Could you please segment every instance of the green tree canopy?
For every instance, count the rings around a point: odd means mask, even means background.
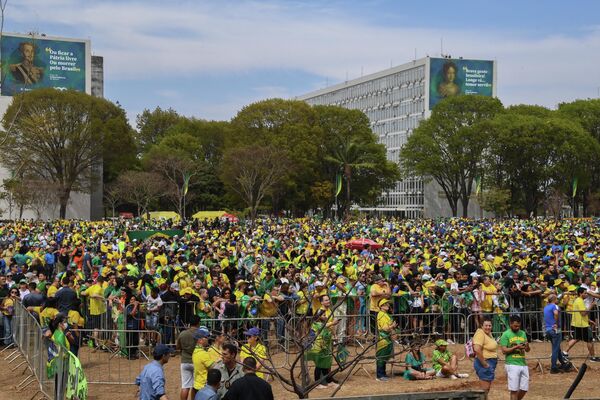
[[[462,215],[466,217],[475,178],[483,173],[484,152],[488,147],[491,133],[483,123],[503,111],[502,105],[498,99],[482,96],[465,95],[448,98],[440,102],[433,110],[430,118],[419,125],[408,139],[401,151],[401,166],[405,176],[419,175],[433,179],[442,187],[454,216],[458,215],[458,200],[462,205]]]
[[[131,161],[128,148],[131,131],[128,127],[122,109],[106,100],[75,91],[59,91],[52,89],[39,89],[15,96],[4,117],[3,123],[12,122],[9,138],[3,145],[4,156],[0,162],[17,176],[27,176],[52,183],[57,190],[60,207],[60,217],[65,218],[67,205],[72,191],[89,191],[95,180],[102,178],[93,176],[92,170],[101,162],[104,154],[108,163],[107,172],[109,176],[116,173],[122,162],[110,153],[121,154],[127,163]],[[118,134],[124,135],[124,145],[122,149],[114,149]]]
[[[182,118],[176,111],[170,108],[166,110],[157,107],[152,111],[146,109],[140,114],[137,116],[136,121],[137,130],[135,139],[138,146],[138,151],[141,154],[148,150],[151,146],[157,144],[170,128],[177,124]]]

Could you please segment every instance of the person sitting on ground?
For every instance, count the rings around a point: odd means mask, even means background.
[[[405,358],[406,369],[404,373],[404,379],[409,380],[420,380],[433,379],[436,373],[436,371],[432,368],[425,368],[424,364],[426,360],[424,355],[420,349],[420,345],[417,344],[410,349],[412,350],[408,352]]]
[[[433,367],[436,372],[436,377],[453,379],[462,378],[467,378],[469,374],[464,374],[458,373],[458,361],[456,355],[451,353],[447,347],[449,343],[442,339],[438,339],[435,343],[436,348],[433,352],[432,359]]]

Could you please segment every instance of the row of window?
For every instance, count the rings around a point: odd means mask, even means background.
[[[407,70],[403,71],[359,84],[344,88],[307,100],[310,104],[345,105],[362,99],[373,98],[378,99],[382,94],[390,95],[397,93],[397,101],[407,98],[422,95],[424,88],[425,71],[424,66],[420,66]],[[371,103],[370,107],[376,106],[377,102]]]

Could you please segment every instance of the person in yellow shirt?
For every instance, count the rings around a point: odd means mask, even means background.
[[[374,276],[373,280],[374,282],[371,286],[369,294],[370,296],[370,318],[371,332],[376,332],[377,322],[377,315],[380,310],[378,305],[380,300],[386,298],[390,298],[391,294],[391,290],[388,283],[382,275],[379,274]]]
[[[265,346],[259,342],[260,331],[258,327],[253,327],[248,330],[243,334],[248,337],[247,344],[244,344],[241,348],[240,357],[242,361],[247,357],[254,357],[257,361],[258,366],[256,375],[264,380],[264,373],[260,371],[263,369],[263,365],[260,361],[264,362],[267,358],[267,351]]]
[[[201,327],[194,332],[193,336],[197,341],[197,345],[192,355],[192,361],[194,368],[194,381],[192,393],[192,398],[195,398],[196,392],[203,388],[206,383],[207,375],[208,371],[214,363],[214,361],[209,351],[209,339],[210,333],[207,328]]]
[[[392,320],[391,316],[389,315],[390,307],[390,300],[384,298],[379,301],[378,306],[380,310],[377,315],[378,341],[376,345],[376,377],[377,381],[387,381],[389,378],[386,373],[386,363],[391,357],[393,353],[393,335],[394,331],[397,326],[397,322]]]
[[[155,257],[154,252],[157,250],[156,247],[152,246],[145,256],[145,266],[146,270],[149,270],[154,264],[154,259]]]
[[[594,348],[592,331],[590,327],[589,316],[590,308],[586,307],[584,300],[586,299],[589,294],[587,293],[587,289],[583,287],[579,287],[577,290],[577,297],[573,303],[573,310],[571,324],[574,334],[573,338],[569,342],[566,349],[567,356],[569,351],[577,342],[582,341],[586,343],[590,357],[590,361],[595,362],[600,362],[600,357],[596,357]]]
[[[60,285],[60,281],[58,277],[57,276],[49,286],[48,285],[47,292],[47,297],[49,298],[54,297]]]
[[[493,309],[493,296],[497,294],[497,289],[492,282],[489,276],[485,276],[482,281],[481,290],[485,293],[485,297],[481,303],[481,308],[483,313],[492,313]]]
[[[313,315],[317,313],[317,311],[321,308],[320,297],[327,294],[327,289],[322,281],[318,280],[314,283],[314,293],[312,293],[311,307],[312,309]]]

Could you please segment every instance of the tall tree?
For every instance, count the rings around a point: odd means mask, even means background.
[[[318,173],[319,163],[319,147],[322,140],[313,109],[306,102],[277,99],[270,99],[248,105],[241,110],[231,122],[231,129],[226,139],[225,148],[229,149],[256,145],[276,148],[283,151],[295,168],[286,171],[282,178],[272,190],[271,200],[274,200],[273,209],[284,208],[297,213],[304,212],[312,207],[311,188]]]
[[[123,196],[123,200],[136,205],[137,209],[137,215],[140,216],[149,212],[149,207],[158,201],[163,194],[164,180],[159,174],[153,172],[137,171],[127,171],[120,175],[116,181],[117,189]]]
[[[176,125],[182,118],[176,111],[170,108],[166,110],[157,107],[152,111],[146,109],[140,114],[137,116],[136,121],[137,130],[136,135],[136,141],[139,153],[141,154],[148,150],[152,145],[157,144],[170,128]]]
[[[573,179],[580,176],[585,185],[585,169],[589,162],[591,155],[597,152],[597,145],[589,134],[585,132],[577,122],[562,118],[554,112],[541,113],[527,113],[523,107],[511,108],[503,115],[497,116],[492,123],[495,135],[490,147],[490,154],[487,174],[493,186],[510,190],[513,213],[521,207],[527,215],[536,214],[541,203],[551,188],[559,188],[563,194],[570,195]]]
[[[600,99],[588,99],[586,100],[578,100],[568,103],[561,103],[558,107],[558,111],[560,115],[578,121],[583,128],[593,137],[596,142],[600,143]],[[574,201],[578,198],[582,199],[584,216],[588,216],[590,203],[600,195],[600,191],[598,191],[600,187],[600,159],[597,155],[588,161],[586,166],[586,170],[589,174],[590,181],[588,187],[580,187]],[[595,196],[593,191],[597,191]],[[574,209],[577,210],[576,203]]]
[[[222,170],[222,177],[227,189],[236,194],[242,200],[249,210],[251,222],[255,219],[259,208],[266,197],[272,194],[272,190],[285,178],[286,174],[291,168],[291,163],[284,151],[272,146],[268,147],[256,145],[246,147],[229,149],[224,155]]]
[[[458,216],[458,202],[461,201],[463,218],[468,216],[468,207],[473,188],[473,180],[482,174],[485,154],[490,138],[490,133],[483,123],[503,111],[502,103],[497,99],[489,97],[472,95],[463,95],[448,98],[440,102],[433,110],[430,118],[419,125],[408,139],[401,151],[401,166],[405,175],[419,175],[432,178],[442,187],[454,216]]]
[[[321,163],[324,176],[333,181],[338,173],[342,174],[344,178],[345,201],[342,202],[344,211],[348,211],[353,202],[360,204],[374,204],[383,190],[392,186],[399,177],[398,165],[387,160],[385,147],[381,144],[377,143],[377,139],[371,130],[369,121],[365,114],[357,110],[350,110],[335,106],[314,106],[317,117],[317,123],[321,131],[323,143],[320,149],[321,157],[326,163]]]
[[[33,178],[51,182],[57,189],[60,207],[60,217],[65,218],[67,205],[72,191],[89,192],[96,178],[92,173],[92,168],[102,160],[102,151],[106,130],[106,110],[111,108],[108,101],[73,91],[59,91],[52,89],[40,89],[14,96],[12,102],[4,116],[3,122],[12,121],[12,133],[2,147],[4,156],[0,162],[16,175],[24,174]]]

